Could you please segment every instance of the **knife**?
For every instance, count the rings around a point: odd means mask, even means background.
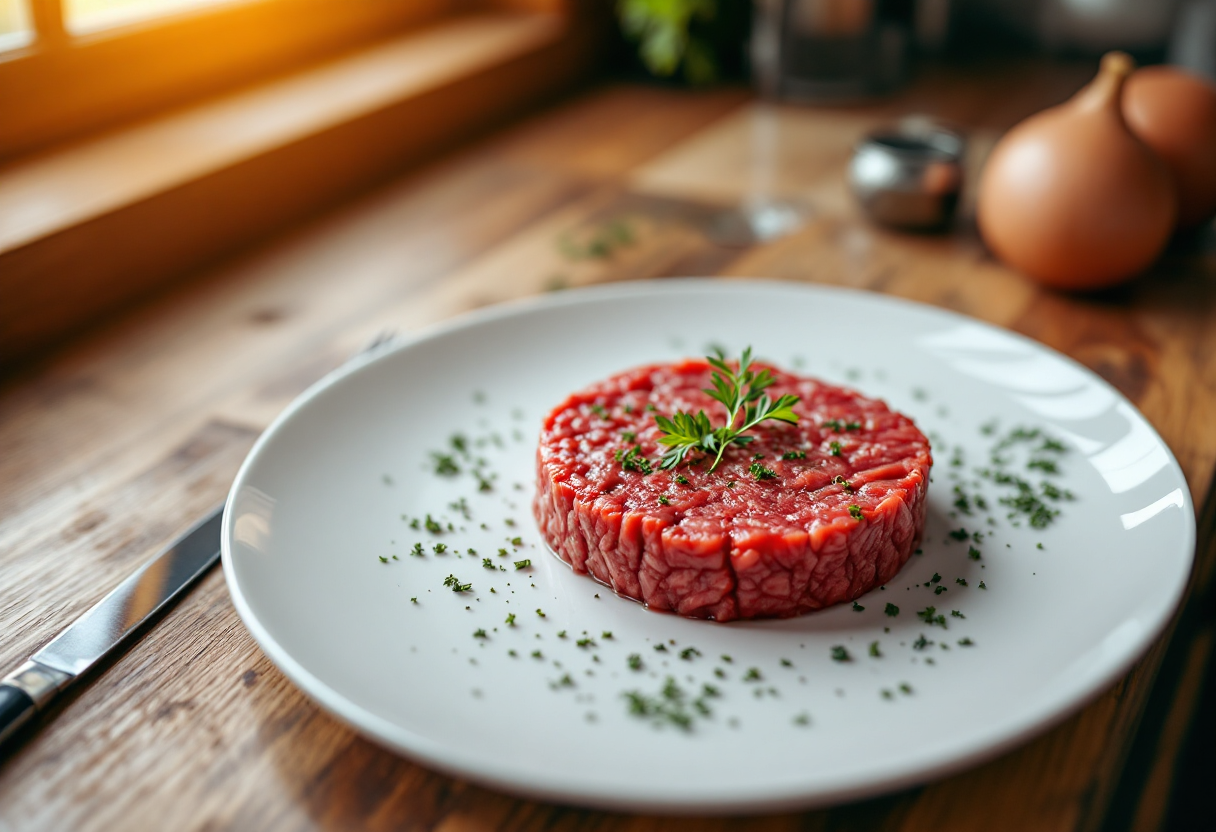
[[[108,594],[0,683],[0,751],[24,724],[43,711],[66,689],[107,656],[117,651],[132,634],[185,591],[220,558],[220,532],[223,510],[221,504]]]
[[[223,511],[223,504],[214,509],[75,621],[17,670],[0,681],[0,753],[22,726],[48,707],[62,692],[108,655],[115,653],[132,634],[180,596],[220,558],[220,533]],[[380,331],[345,363],[350,363],[359,358],[370,358],[398,341],[392,329]]]

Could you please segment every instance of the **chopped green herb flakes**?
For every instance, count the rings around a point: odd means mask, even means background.
[[[758,481],[775,478],[777,476],[775,471],[764,466],[758,462],[753,462],[749,468],[749,474]]]

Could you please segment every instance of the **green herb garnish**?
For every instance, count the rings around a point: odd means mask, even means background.
[[[471,583],[462,583],[453,575],[449,575],[443,580],[443,585],[447,587],[451,587],[453,592],[459,593],[469,591],[473,588]]]
[[[806,455],[805,451],[787,451],[782,456],[782,460],[788,460],[805,459]]]
[[[437,452],[432,452],[432,456],[435,466],[435,471],[436,475],[451,476],[459,475],[461,469],[451,455],[444,454]]]
[[[834,661],[841,662],[848,662],[852,660],[846,648],[841,645],[836,645],[831,648],[831,657]]]
[[[917,612],[916,615],[930,625],[935,625],[947,628],[945,616],[941,614],[937,614],[935,606],[929,606],[924,610]]]
[[[832,430],[837,433],[845,431],[855,431],[861,429],[861,424],[857,422],[853,421],[845,423],[838,419],[833,419],[822,422],[821,426]]]
[[[514,567],[517,571],[525,568],[531,565],[531,559],[526,559],[522,560],[513,562]]]
[[[862,520],[862,512],[859,506],[852,504],[848,506],[848,512],[854,519],[858,520]]]
[[[628,449],[620,449],[615,452],[614,459],[626,470],[631,470],[647,475],[653,472],[651,464],[641,452],[640,446],[635,446]]]
[[[763,392],[775,382],[767,368],[756,372],[751,369],[751,347],[743,351],[737,371],[731,368],[722,352],[718,351],[716,356],[707,356],[707,360],[715,370],[712,376],[713,389],[704,389],[709,396],[723,405],[727,413],[726,425],[714,428],[704,410],[694,415],[682,411],[669,418],[656,414],[655,421],[663,434],[658,441],[668,447],[661,460],[661,468],[670,469],[686,461],[688,453],[695,450],[715,457],[708,471],[712,471],[718,466],[727,447],[732,444],[745,445],[755,440],[745,432],[770,419],[796,424],[799,416],[791,409],[799,400],[798,396],[784,395],[773,401]],[[734,428],[741,410],[742,418],[739,428]]]
[[[775,471],[764,466],[758,462],[752,462],[749,468],[749,473],[758,481],[777,477]]]
[[[657,724],[669,723],[683,730],[691,730],[695,716],[708,717],[713,713],[705,700],[715,695],[703,690],[702,696],[690,701],[687,694],[678,684],[672,676],[667,678],[658,696],[646,695],[638,691],[627,691],[623,695],[628,702],[628,711],[632,715],[648,719]]]

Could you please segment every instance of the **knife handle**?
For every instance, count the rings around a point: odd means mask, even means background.
[[[5,742],[36,714],[35,702],[31,696],[22,689],[4,683],[0,688],[0,749],[4,746]]]
[[[64,687],[72,681],[73,677],[66,673],[33,660],[27,662],[15,672],[0,680],[0,749],[40,710],[46,707]]]

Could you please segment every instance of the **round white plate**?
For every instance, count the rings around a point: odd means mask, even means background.
[[[570,292],[471,314],[330,375],[298,399],[262,436],[235,479],[223,521],[223,565],[237,611],[270,659],[319,704],[372,739],[435,768],[520,794],[563,802],[635,810],[718,812],[802,807],[849,799],[932,779],[994,755],[1069,714],[1116,679],[1159,634],[1179,599],[1194,555],[1194,515],[1187,486],[1169,450],[1140,414],[1106,383],[1075,363],[1032,341],[948,312],[867,293],[753,281],[665,280]],[[911,415],[934,442],[935,463],[926,541],[893,583],[849,605],[791,620],[719,624],[651,612],[570,570],[543,548],[531,514],[535,444],[542,416],[575,389],[630,366],[702,353],[711,342],[736,355],[746,346],[781,366],[855,387]],[[1066,445],[1056,476],[1025,467],[1043,436],[1001,452],[1005,467],[1038,487],[1044,478],[1076,495],[1047,529],[1015,524],[999,500],[1011,490],[979,476],[996,441],[1015,427],[1039,430]],[[667,709],[693,716],[690,728],[630,713],[628,691],[657,702],[669,676],[686,699]],[[480,492],[469,464],[448,442],[461,433],[493,489]],[[435,452],[454,453],[460,475],[435,474]],[[972,516],[959,513],[955,484],[972,502]],[[932,605],[947,627],[917,616]],[[472,588],[458,593],[444,583],[448,575]],[[951,539],[960,526],[981,542]],[[444,533],[425,531],[427,514]],[[833,660],[838,645],[851,660]]]

